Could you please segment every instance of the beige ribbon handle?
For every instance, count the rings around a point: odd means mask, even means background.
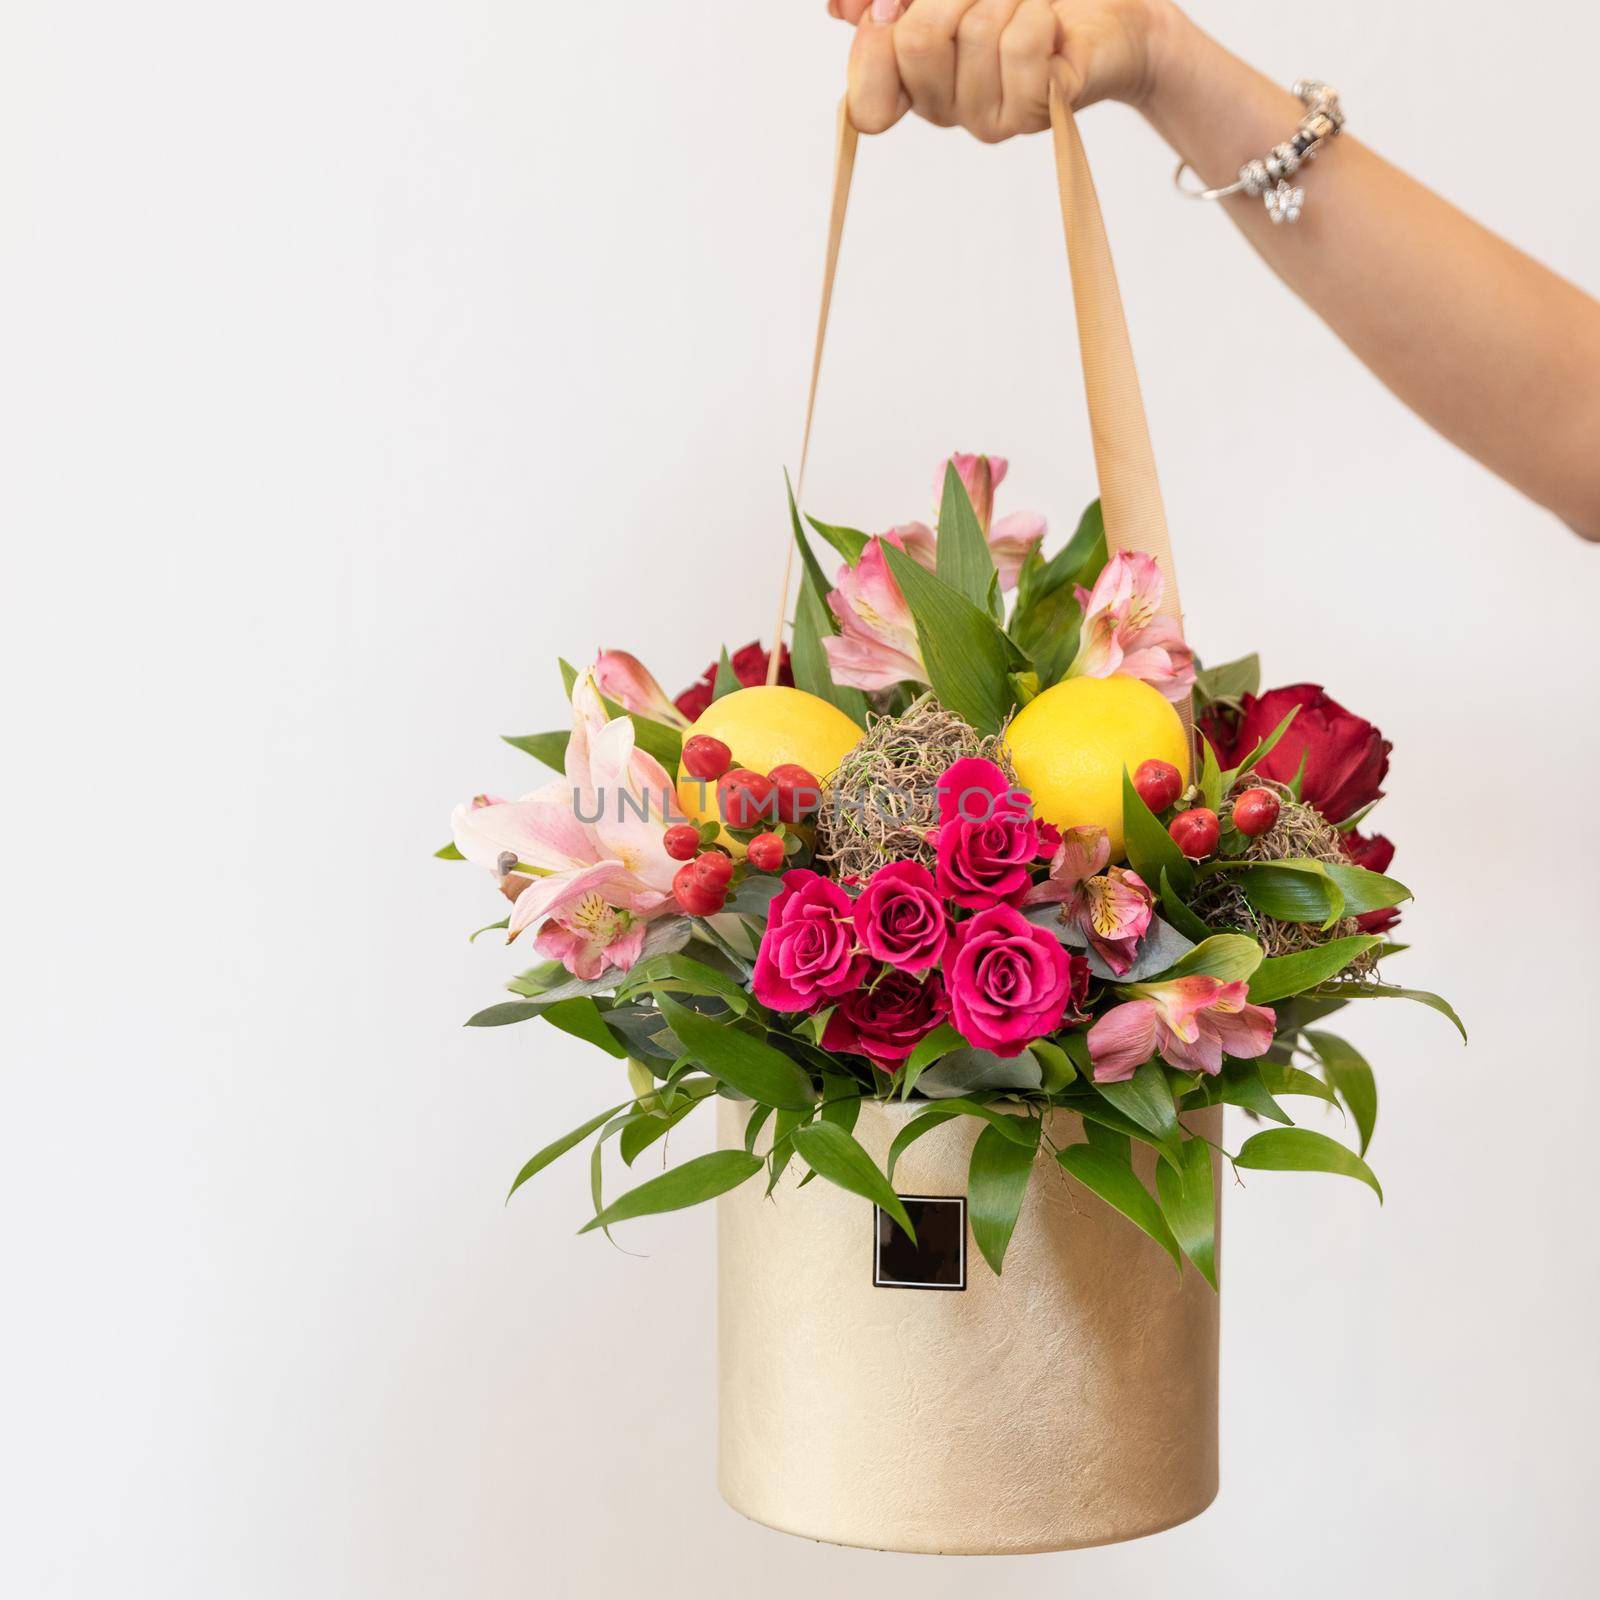
[[[1143,552],[1155,558],[1165,581],[1160,613],[1181,620],[1178,586],[1153,451],[1111,253],[1096,192],[1072,112],[1054,84],[1049,94],[1053,144],[1081,354],[1086,399],[1109,551]],[[842,104],[822,294],[796,489],[797,501],[803,487],[829,315],[858,139]],[[793,562],[793,540],[788,540],[783,587],[768,674],[769,683],[776,679]],[[1179,707],[1187,727],[1190,707]]]

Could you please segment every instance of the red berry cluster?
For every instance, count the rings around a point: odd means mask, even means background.
[[[1222,823],[1215,811],[1203,805],[1187,808],[1170,819],[1167,831],[1184,855],[1191,860],[1203,860],[1215,853],[1221,840]],[[1136,792],[1153,813],[1159,815],[1176,804],[1184,790],[1182,776],[1174,765],[1160,760],[1147,760],[1138,767],[1133,779]],[[1264,835],[1276,824],[1280,810],[1280,800],[1272,790],[1254,786],[1235,797],[1230,815],[1233,828],[1249,839]]]
[[[729,831],[744,837],[747,863],[758,872],[770,873],[780,870],[791,848],[782,826],[797,824],[820,808],[822,796],[817,778],[804,767],[790,763],[777,766],[766,774],[734,765],[729,745],[708,735],[697,735],[684,742],[682,768],[692,779],[717,783],[718,811]],[[717,830],[681,823],[668,828],[663,838],[668,855],[686,863],[674,877],[674,895],[682,911],[698,917],[713,914],[725,904],[736,870],[730,854],[706,838]],[[769,821],[778,831],[762,827]]]

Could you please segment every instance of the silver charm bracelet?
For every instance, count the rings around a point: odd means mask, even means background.
[[[1345,119],[1336,90],[1316,80],[1304,79],[1294,82],[1293,91],[1307,110],[1292,138],[1274,147],[1265,157],[1253,159],[1240,168],[1236,182],[1222,187],[1193,189],[1181,181],[1190,163],[1180,162],[1173,179],[1182,194],[1201,200],[1218,200],[1240,193],[1262,198],[1273,224],[1298,221],[1304,204],[1304,189],[1288,182],[1304,163],[1314,159],[1323,146],[1339,134]]]

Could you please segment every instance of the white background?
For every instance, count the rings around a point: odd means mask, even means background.
[[[465,933],[500,914],[486,879],[430,859],[458,797],[531,787],[538,769],[495,737],[559,725],[557,656],[631,647],[673,688],[768,625],[814,310],[833,111],[847,39],[817,0],[752,3],[4,3],[0,53],[0,349],[6,713],[3,1435],[0,1588],[22,1597],[383,1597],[655,1594],[1579,1595],[1593,1513],[1596,1089],[1595,611],[1600,557],[1407,416],[1249,254],[1220,213],[1173,197],[1168,152],[1121,107],[1084,119],[1133,322],[1197,646],[1213,659],[1260,647],[1272,681],[1319,680],[1396,744],[1384,824],[1409,884],[1407,979],[1452,993],[1474,1032],[1468,1051],[1431,1012],[1374,1004],[1354,1031],[1380,1069],[1382,1210],[1358,1184],[1259,1174],[1228,1199],[1222,1497],[1200,1521],[1135,1545],[1059,1557],[947,1562],[821,1548],[747,1524],[716,1499],[710,1212],[623,1232],[639,1260],[573,1234],[589,1208],[581,1158],[501,1208],[521,1159],[623,1092],[614,1066],[550,1031],[462,1032],[520,957]],[[1001,507],[1042,506],[1060,537],[1094,490],[1045,144],[992,148],[910,124],[863,150],[809,496],[819,515],[875,528],[924,512],[934,461],[953,446],[1012,456]],[[1341,86],[1358,133],[1590,290],[1600,288],[1600,216],[1591,195],[1593,13],[1554,1],[1301,7],[1231,0],[1201,18],[1281,79],[1311,71]]]

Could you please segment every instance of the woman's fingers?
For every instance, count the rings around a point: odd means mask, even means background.
[[[893,25],[874,22],[869,14],[858,24],[853,41],[848,71],[847,106],[850,121],[857,130],[866,134],[881,133],[899,121],[912,106],[902,84],[897,57]]]
[[[1001,37],[999,47],[1005,137],[1036,132],[1049,125],[1048,99],[1051,65],[1057,34],[1057,23],[1049,0],[1022,0]]]
[[[1005,103],[1000,47],[1002,37],[1022,0],[977,0],[960,17],[956,39],[956,81],[954,106],[957,122],[982,141],[997,142],[1015,131],[1006,125],[1007,111]]]
[[[1142,0],[1051,0],[1056,26],[1053,69],[1069,104],[1079,109],[1108,98],[1138,105],[1149,87],[1150,51],[1148,13]]]
[[[963,17],[978,0],[914,0],[893,30],[900,76],[913,108],[921,116],[941,127],[956,123],[956,33]]]

